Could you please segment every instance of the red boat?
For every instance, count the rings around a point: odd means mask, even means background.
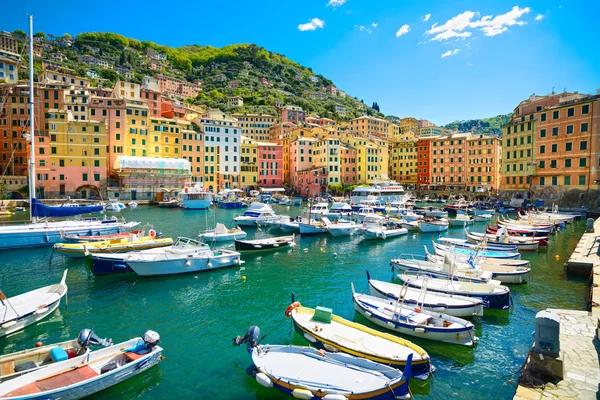
[[[69,242],[85,242],[83,241],[91,242],[107,240],[118,239],[127,237],[131,234],[137,235],[143,232],[142,230],[137,230],[135,231],[122,232],[118,233],[105,235],[93,236],[80,236],[76,235],[70,236],[66,236],[65,239]]]
[[[526,230],[519,230],[507,229],[508,236],[515,236],[528,237],[532,240],[539,241],[539,246],[543,247],[548,245],[549,240],[549,236],[538,236],[543,233]],[[494,227],[486,226],[486,233],[496,235],[499,229],[498,227]]]

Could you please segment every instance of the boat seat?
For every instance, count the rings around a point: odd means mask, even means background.
[[[34,394],[60,388],[78,383],[98,376],[97,372],[93,370],[90,366],[86,365],[86,366],[71,370],[58,375],[48,377],[47,379],[42,379],[28,384],[4,395],[3,397],[23,397]]]
[[[16,372],[14,367],[15,367],[14,361],[7,361],[0,364],[0,376],[3,376],[15,373]]]
[[[143,357],[148,353],[142,354],[131,352],[127,352],[123,355],[130,361],[135,361],[142,357]]]

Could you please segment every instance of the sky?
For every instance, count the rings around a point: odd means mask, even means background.
[[[408,116],[426,119],[441,125],[452,121],[488,117],[511,112],[523,100],[534,93],[541,95],[567,90],[595,94],[600,87],[600,42],[597,30],[600,13],[600,2],[572,0],[455,1],[345,0],[262,1],[258,0],[184,1],[169,3],[154,0],[106,1],[91,6],[75,0],[33,1],[8,1],[0,14],[0,30],[28,29],[27,14],[34,14],[34,30],[54,34],[107,31],[175,47],[190,44],[221,46],[237,43],[253,43],[285,55],[333,81],[336,86],[370,105],[376,101],[385,115]]]

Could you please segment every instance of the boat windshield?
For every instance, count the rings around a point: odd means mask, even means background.
[[[183,237],[179,237],[173,246],[174,247],[204,247],[207,245],[205,244],[193,239]]]

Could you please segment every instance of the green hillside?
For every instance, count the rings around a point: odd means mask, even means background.
[[[185,101],[211,108],[219,108],[227,112],[276,112],[273,104],[277,101],[287,105],[298,105],[308,112],[335,119],[347,119],[366,114],[382,116],[379,112],[365,105],[361,100],[348,95],[344,96],[327,94],[324,90],[334,83],[330,80],[280,54],[275,53],[253,44],[236,44],[219,48],[208,46],[191,45],[175,48],[104,32],[80,33],[69,46],[64,44],[65,39],[72,39],[68,35],[60,37],[37,32],[40,43],[46,44],[43,54],[44,61],[60,51],[67,59],[62,61],[63,66],[73,69],[82,77],[90,70],[113,83],[118,79],[126,79],[114,69],[125,68],[135,76],[128,79],[140,84],[143,76],[159,73],[192,82],[199,79],[204,90],[196,98]],[[111,63],[112,68],[103,69],[95,65],[91,66],[78,61],[83,54]],[[167,60],[162,62],[162,69],[158,71],[148,68],[152,58],[150,49],[166,55]],[[228,96],[241,96],[244,101],[244,108],[227,106]],[[346,106],[346,118],[336,114],[336,105]],[[261,78],[267,79],[268,83],[260,82]],[[310,98],[318,96],[326,98]]]
[[[507,114],[488,118],[460,121],[455,121],[444,126],[443,127],[450,130],[456,130],[460,132],[469,132],[495,135],[501,137],[502,133],[501,127],[509,122],[512,114]]]

